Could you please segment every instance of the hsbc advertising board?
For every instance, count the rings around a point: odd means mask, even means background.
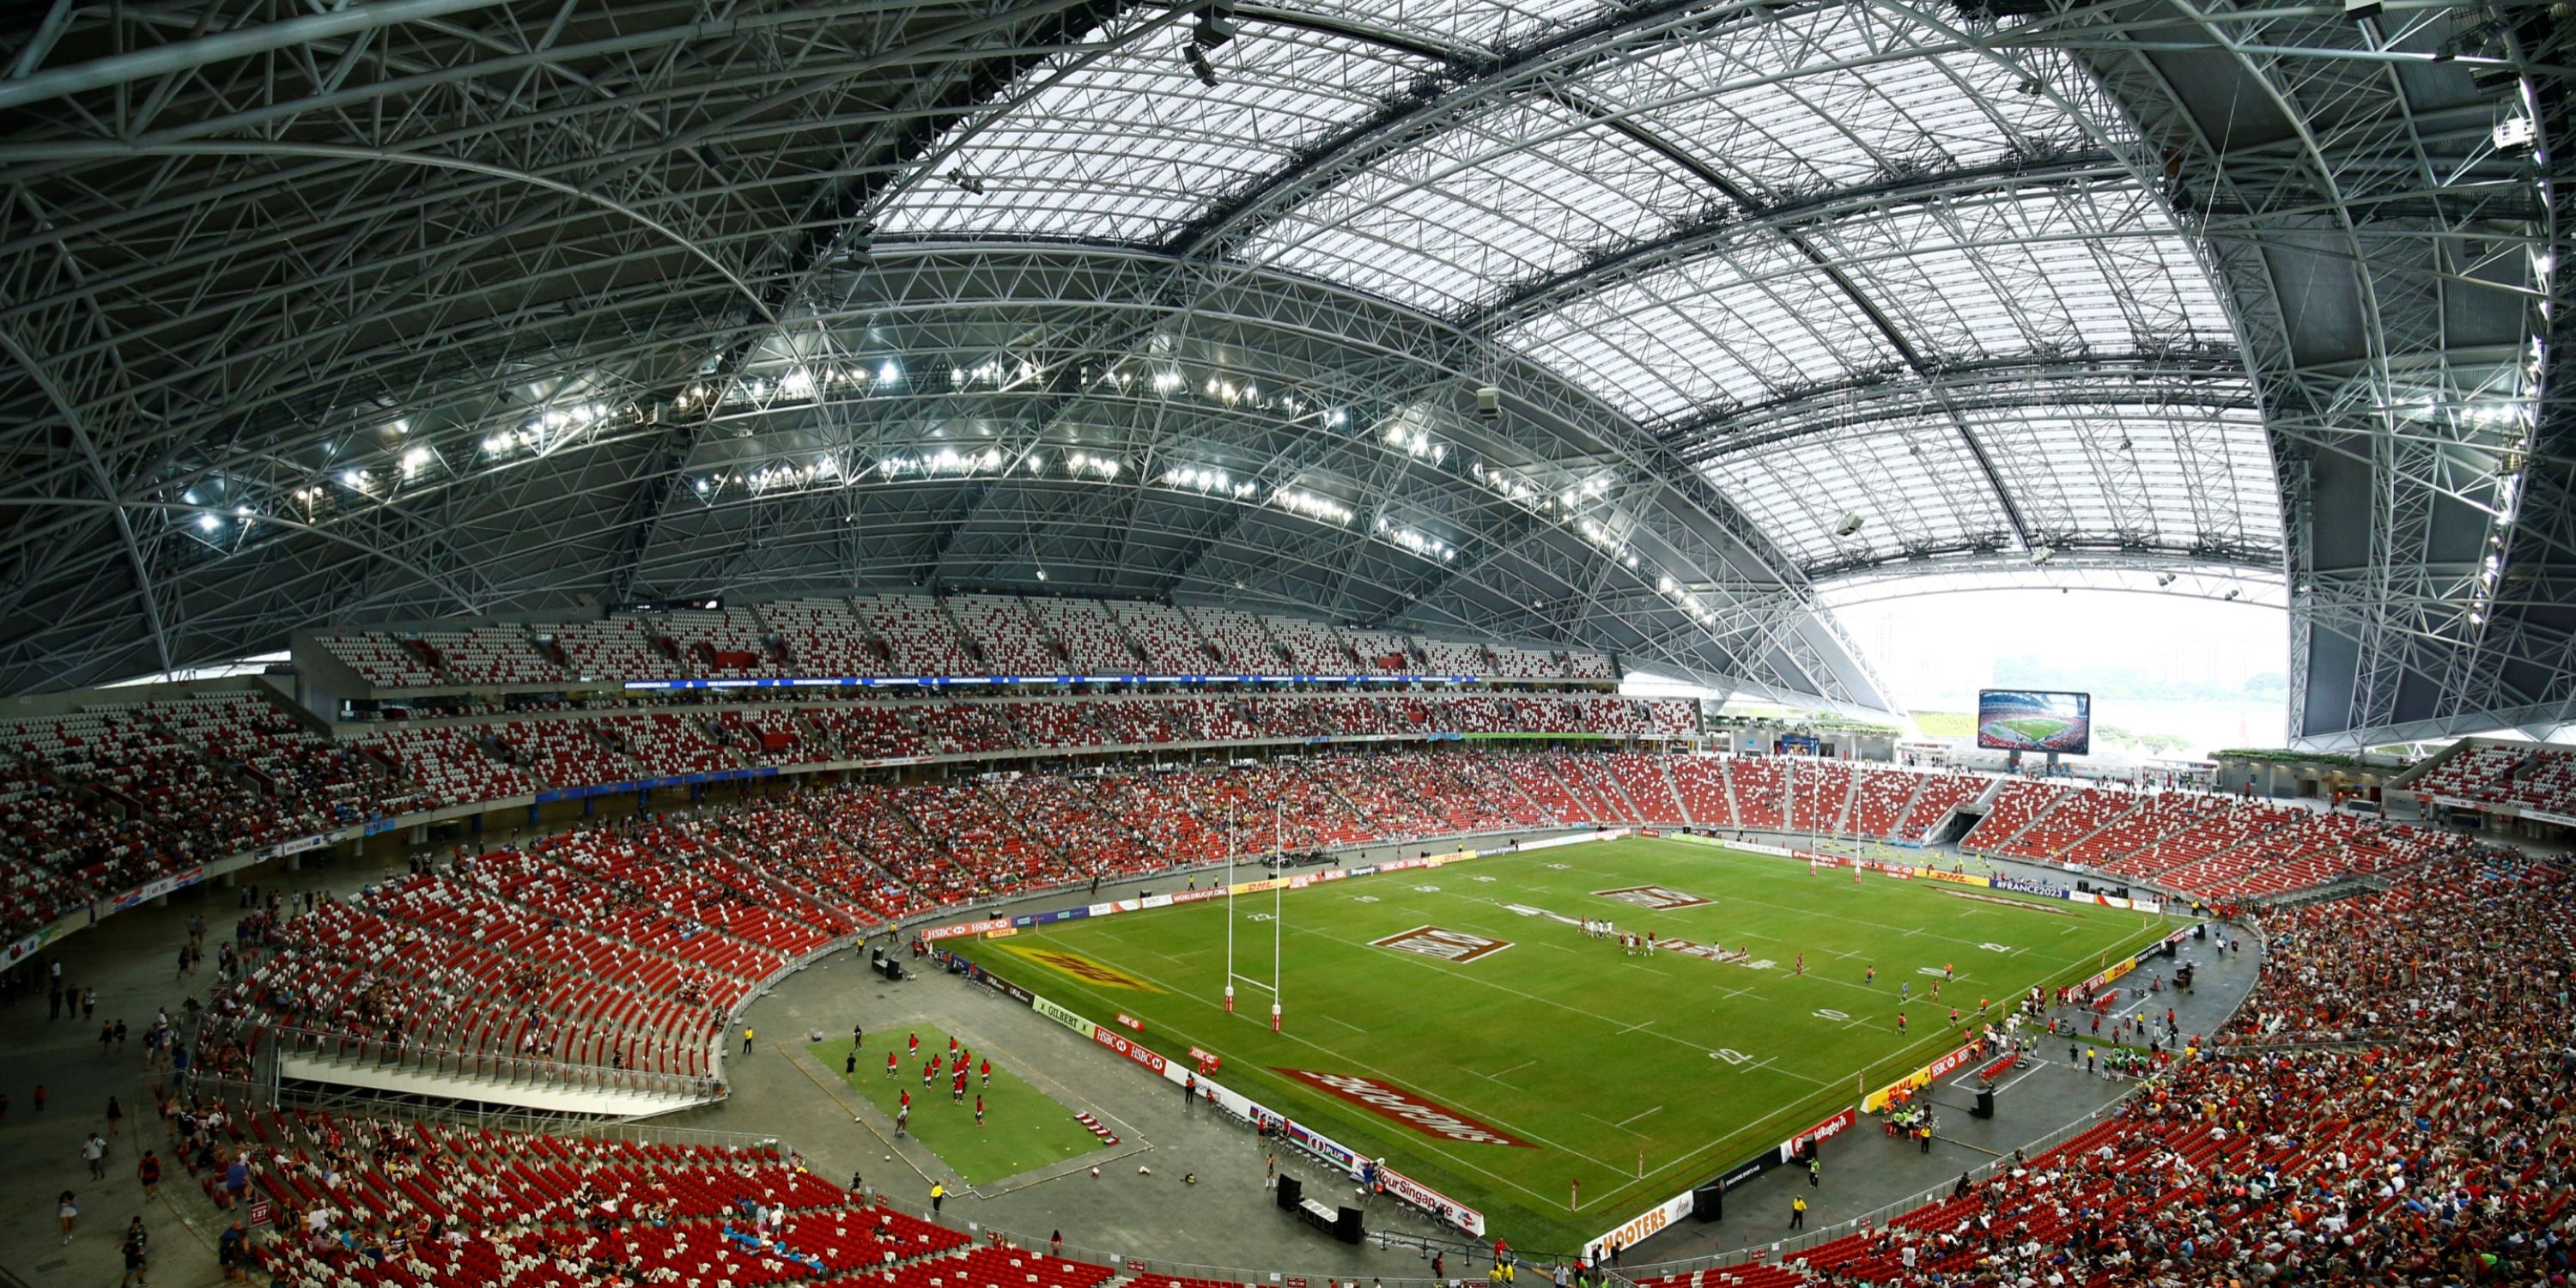
[[[1159,1075],[1165,1072],[1167,1063],[1163,1057],[1141,1044],[1101,1026],[1093,1025],[1090,1030],[1093,1040]]]

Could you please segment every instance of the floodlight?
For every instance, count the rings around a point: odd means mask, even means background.
[[[1183,59],[1203,85],[1213,88],[1220,84],[1219,78],[1202,48],[1196,43],[1183,46]]]
[[[2043,565],[2049,562],[2053,557],[2055,552],[2051,547],[2044,545],[2039,545],[2032,548],[2030,555],[2030,562],[2034,565]]]

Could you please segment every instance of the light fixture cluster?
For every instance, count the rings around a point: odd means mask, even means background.
[[[1682,611],[1705,627],[1713,627],[1719,616],[1700,596],[1681,585],[1667,574],[1658,579],[1658,589]]]
[[[1448,543],[1417,530],[1380,517],[1375,524],[1377,533],[1388,542],[1420,557],[1441,562],[1454,562],[1456,549]]]
[[[1253,481],[1236,479],[1222,469],[1189,466],[1167,469],[1160,479],[1165,486],[1212,495],[1230,497],[1238,500],[1247,499],[1257,494],[1258,486]]]
[[[1340,526],[1349,526],[1356,517],[1356,512],[1349,506],[1325,496],[1294,488],[1283,488],[1272,494],[1271,503],[1281,509],[1308,519]]]
[[[544,456],[586,430],[634,414],[632,408],[618,409],[597,401],[585,401],[547,409],[527,419],[517,430],[485,436],[480,445],[484,456],[498,460],[522,452]],[[408,455],[405,461],[406,471],[410,468]]]
[[[1617,512],[1602,501],[1612,486],[1610,477],[1600,473],[1578,484],[1555,488],[1538,485],[1510,469],[1471,461],[1468,474],[1488,490],[1534,515],[1560,523],[1630,570],[1641,567],[1641,559],[1618,535],[1625,525]]]
[[[1416,459],[1438,464],[1444,462],[1449,452],[1448,446],[1422,429],[1397,423],[1389,425],[1382,435],[1386,444]]]

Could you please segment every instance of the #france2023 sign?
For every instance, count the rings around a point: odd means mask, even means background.
[[[1423,925],[1374,941],[1372,945],[1429,957],[1457,964],[1465,964],[1493,954],[1511,946],[1511,942],[1470,933]]]

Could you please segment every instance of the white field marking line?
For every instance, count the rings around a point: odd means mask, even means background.
[[[1635,1032],[1651,1026],[1658,1021],[1651,1019],[1619,1030],[1619,1035]]]
[[[1315,1012],[1316,1017],[1342,1026],[1355,1032],[1366,1034],[1367,1030],[1337,1017],[1323,1012]]]
[[[1510,1178],[1491,1171],[1437,1147],[1440,1138],[1416,1132],[1432,1144],[1427,1147],[1442,1158],[1545,1203],[1552,1203],[1552,1197],[1531,1189]],[[1347,1062],[1369,1073],[1380,1075],[1392,1081],[1401,1081],[1397,1075],[1341,1052],[1330,1049],[1297,1035],[1282,1032],[1279,1036],[1324,1055]],[[1528,1138],[1557,1149],[1570,1156],[1615,1169],[1615,1164],[1565,1146],[1505,1122],[1503,1125]],[[1140,977],[1165,989],[1167,993],[1196,1005],[1222,1011],[1221,1003],[1207,1001],[1180,990],[1167,982],[1139,972]],[[1457,1106],[1490,1122],[1500,1120],[1502,1115],[1479,1112],[1472,1106],[1461,1103]],[[1412,959],[1413,954],[1395,954],[1398,959]],[[1429,959],[1422,959],[1427,966]]]
[[[1613,1125],[1622,1129],[1626,1128],[1628,1124],[1658,1112],[1666,1106],[1658,1104],[1631,1117]]]
[[[1813,916],[1867,926],[1877,930],[1893,932],[1903,930],[1908,934],[1920,933],[1920,926],[1909,928],[1877,922],[1868,919],[1819,911],[1811,907],[1779,904],[1742,895],[1732,896],[1736,903],[1748,903],[1797,916]],[[1937,935],[1933,937],[1974,947],[1979,941]]]
[[[1640,1140],[1649,1139],[1642,1133],[1635,1132],[1617,1123],[1613,1123],[1596,1115],[1586,1112],[1582,1115],[1611,1129],[1616,1130]]]
[[[1393,959],[1439,971],[1447,978],[1504,992],[1537,1004],[1571,1012],[1589,1019],[1601,1019],[1596,1013],[1546,998],[1459,971],[1445,970],[1437,959],[1409,953],[1396,953]],[[1324,931],[1306,927],[1290,926],[1288,932],[1333,939],[1337,943],[1355,947],[1364,945],[1366,941],[1344,940]],[[1667,1034],[1645,1032],[1644,1036],[1665,1040],[1703,1053],[1707,1048],[1703,1044]],[[1643,968],[1644,962],[1632,961],[1626,964]]]
[[[1505,1076],[1538,1063],[1537,1059],[1532,1059],[1498,1072],[1497,1077]]]
[[[1839,1083],[1802,1074],[1775,1064],[1778,1057],[1769,1057],[1749,1068],[1764,1070],[1803,1081],[1819,1087],[1837,1086]]]
[[[2032,1067],[1998,1087],[1997,1091],[2009,1090],[2013,1086],[2046,1068],[2050,1067],[2050,1062],[2040,1058],[2033,1058]]]

